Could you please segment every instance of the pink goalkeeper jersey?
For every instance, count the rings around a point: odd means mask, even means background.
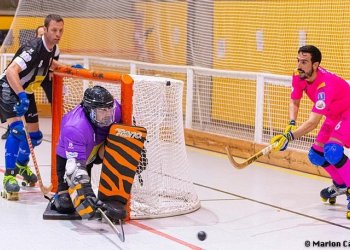
[[[316,79],[310,85],[304,80],[300,79],[299,76],[298,71],[294,71],[292,82],[292,86],[291,99],[297,100],[301,98],[304,91],[310,99],[314,104],[312,111],[313,112],[323,115],[333,120],[336,120],[340,118],[343,112],[350,108],[350,86],[345,80],[319,66]]]

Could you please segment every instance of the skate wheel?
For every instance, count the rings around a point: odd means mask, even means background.
[[[18,200],[19,198],[18,193],[16,192],[12,192],[14,193],[6,193],[6,197],[7,195],[6,199],[11,200]]]
[[[328,199],[326,198],[321,197],[321,199],[323,202],[327,202]]]
[[[332,205],[334,205],[336,202],[336,197],[333,197],[329,199],[329,203]]]
[[[6,199],[9,200],[18,200],[19,198],[18,192],[9,193],[4,190],[2,190],[1,193],[1,197]]]
[[[21,183],[23,187],[34,187],[35,185],[35,183],[31,182],[30,182],[23,180]]]
[[[347,219],[350,219],[350,211],[347,211],[346,215]]]

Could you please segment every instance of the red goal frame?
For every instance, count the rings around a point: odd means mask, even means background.
[[[56,173],[56,145],[57,145],[60,132],[60,126],[62,118],[64,114],[63,105],[63,85],[65,77],[74,78],[78,78],[84,80],[94,80],[122,85],[121,86],[121,98],[122,122],[127,125],[132,125],[133,92],[133,85],[134,81],[132,77],[126,74],[120,74],[115,72],[99,71],[95,71],[84,69],[73,68],[66,66],[60,66],[54,71],[53,88],[52,115],[52,134],[51,157],[51,182],[53,186],[53,192],[57,192],[58,180]]]

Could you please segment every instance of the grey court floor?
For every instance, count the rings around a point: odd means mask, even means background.
[[[0,249],[85,249],[167,249],[275,249],[350,249],[350,221],[345,218],[347,201],[345,196],[339,197],[336,204],[332,206],[321,201],[319,197],[319,191],[330,184],[329,179],[257,163],[242,170],[233,169],[224,155],[188,147],[187,151],[194,185],[201,202],[201,208],[193,213],[167,218],[129,221],[124,226],[126,241],[122,243],[106,223],[95,221],[63,221],[43,220],[42,215],[48,203],[37,188],[22,190],[20,201],[10,201],[0,198],[0,234],[2,238]],[[35,151],[44,182],[49,182],[51,144],[49,119],[41,119],[41,128],[44,133],[45,140]],[[0,183],[1,189],[4,170],[4,140],[0,141]],[[207,239],[201,242],[197,237],[198,231],[206,231]],[[0,125],[1,135],[5,130],[5,125]]]

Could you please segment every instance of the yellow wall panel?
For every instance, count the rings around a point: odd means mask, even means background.
[[[98,55],[102,56],[106,55],[111,56],[119,56],[127,54],[134,50],[134,38],[133,34],[134,30],[134,23],[129,20],[121,19],[109,19],[87,18],[64,18],[64,33],[59,45],[62,53],[66,53],[88,55]],[[19,43],[19,38],[20,30],[29,29],[36,29],[36,27],[43,24],[43,19],[34,17],[17,17],[16,21],[16,25],[13,29],[13,36],[14,38],[12,46],[7,49],[7,52],[14,52],[18,49]],[[120,27],[120,32],[111,34],[108,30],[108,28],[111,24],[116,27]],[[123,47],[119,46],[121,40],[123,43]]]
[[[345,78],[350,80],[350,33],[348,27],[350,21],[349,8],[345,1],[332,1],[332,5],[327,0],[309,1],[295,1],[282,0],[278,1],[214,1],[214,35],[213,39],[214,51],[213,56],[214,68],[258,72],[263,72],[286,75],[291,75],[293,70],[296,66],[296,58],[299,45],[299,32],[305,32],[306,44],[313,44],[320,48],[323,56],[322,66]],[[226,96],[215,95],[215,92],[223,91],[224,87],[219,79],[213,79],[213,100],[212,117],[219,117],[220,112],[225,113],[222,103],[232,103],[231,97],[237,93],[231,89],[230,95]],[[276,95],[271,104],[270,109],[273,115],[284,112],[288,115],[289,89],[285,88],[288,94]],[[258,51],[257,34],[260,30],[262,41],[262,49]],[[236,119],[231,116],[222,116],[222,120],[229,121]],[[310,103],[305,102],[305,113],[308,114]],[[251,91],[243,85],[241,91]],[[264,121],[269,118],[264,114]],[[280,128],[282,124],[274,124]],[[253,118],[249,123],[254,124]],[[251,100],[254,104],[255,106],[255,100]]]
[[[221,69],[223,64],[227,69],[262,72],[269,72],[279,74],[291,74],[292,70],[296,64],[296,55],[299,44],[299,31],[306,31],[306,43],[318,46],[323,53],[325,61],[321,64],[350,79],[350,71],[348,66],[350,62],[349,51],[349,34],[347,25],[350,21],[349,9],[344,1],[332,1],[332,5],[326,0],[312,1],[285,1],[216,1],[214,7],[214,51],[218,51],[219,41],[225,41],[226,47],[224,57],[217,56],[216,52],[214,56],[214,66]],[[263,50],[257,51],[256,34],[259,29],[263,33]]]
[[[149,62],[160,63],[165,64],[186,65],[186,59],[187,27],[187,6],[186,2],[166,2],[162,3],[152,2],[146,2],[137,5],[137,8],[143,19],[143,32],[150,31],[145,42],[146,50],[150,53]],[[151,53],[156,52],[158,53]]]
[[[236,123],[248,125],[254,125],[255,115],[255,94],[256,96],[255,86],[254,82],[246,80],[240,80],[220,78],[213,77],[212,105],[211,110],[213,119],[222,120],[228,121],[232,123]],[[241,112],[233,112],[236,110],[241,110]]]
[[[13,16],[0,16],[0,29],[5,29],[5,30],[10,28],[13,18]]]

